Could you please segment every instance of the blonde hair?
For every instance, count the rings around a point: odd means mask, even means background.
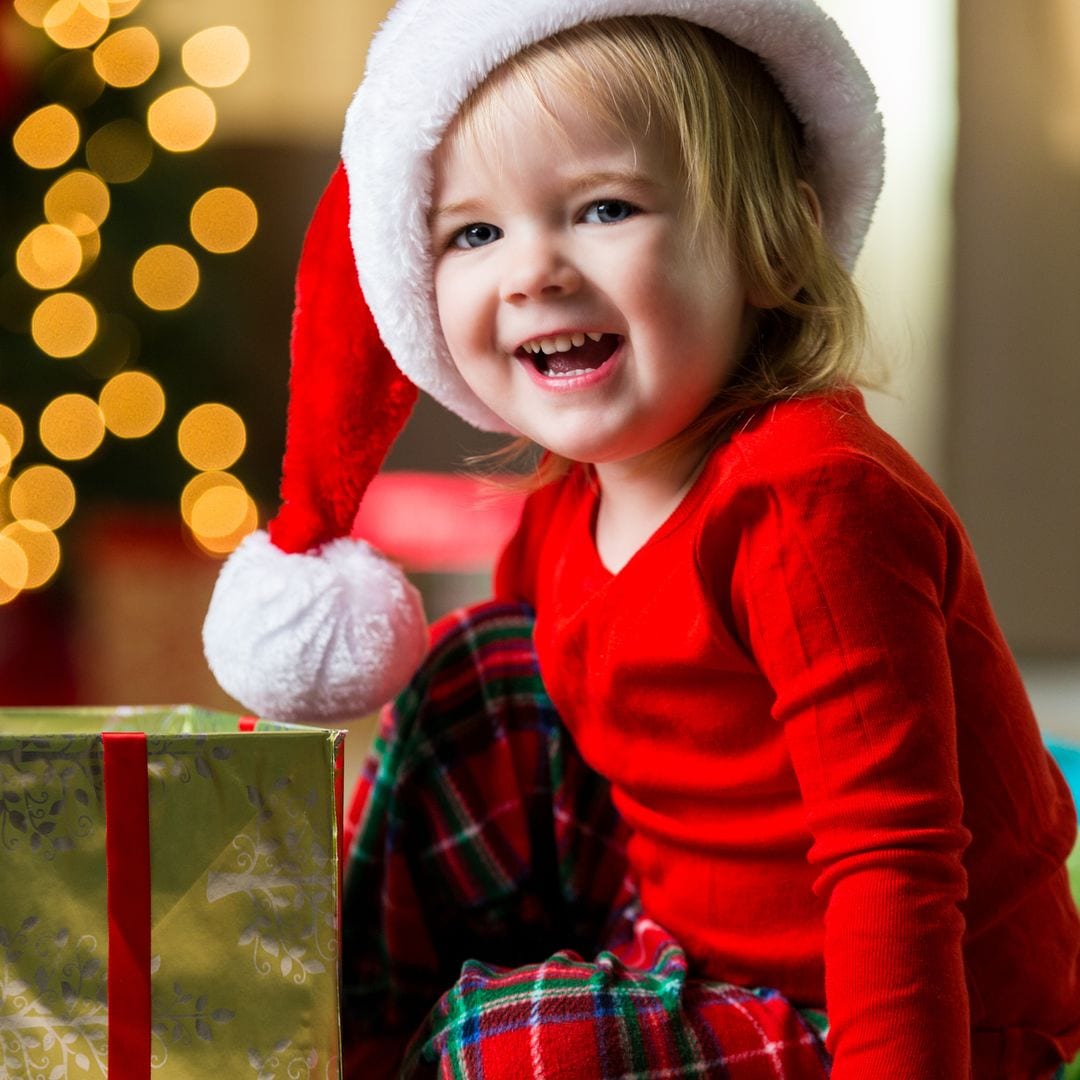
[[[775,400],[869,380],[859,377],[865,326],[863,308],[854,284],[825,240],[816,214],[801,127],[757,56],[701,26],[664,16],[628,16],[581,24],[525,48],[496,69],[466,100],[446,136],[491,151],[498,118],[512,94],[522,91],[558,125],[551,91],[589,104],[590,114],[602,125],[630,139],[655,131],[669,143],[681,162],[690,219],[695,228],[723,236],[732,249],[757,312],[753,338],[727,385],[692,425],[669,444],[673,451],[699,440],[717,441],[740,412]],[[539,486],[565,472],[569,463],[553,454],[544,454],[526,486]],[[521,456],[532,444],[522,438],[481,461],[502,465]]]

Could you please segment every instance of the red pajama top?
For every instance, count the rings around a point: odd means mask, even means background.
[[[680,939],[700,976],[779,988],[796,1004],[828,1008],[834,1080],[880,1077],[942,1080],[1041,1077],[1080,1047],[1080,929],[1063,865],[1076,833],[1076,815],[1066,784],[1045,751],[1013,659],[992,614],[969,541],[946,499],[908,454],[870,419],[857,390],[767,406],[713,453],[682,503],[618,574],[602,566],[592,537],[598,497],[584,466],[532,495],[496,573],[498,596],[528,601],[537,611],[536,643],[545,685],[589,764],[612,781],[615,802],[632,830],[630,857],[645,911]]]

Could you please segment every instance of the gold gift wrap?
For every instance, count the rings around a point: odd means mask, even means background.
[[[0,710],[0,1075],[13,1078],[101,1078],[110,1073],[109,1030],[125,1018],[109,1015],[109,887],[103,732],[145,732],[149,822],[150,988],[149,1066],[161,1077],[308,1080],[340,1076],[338,903],[339,897],[339,773],[344,733],[261,721],[242,724],[236,716],[184,706],[171,708]],[[109,814],[125,813],[123,793],[110,792]],[[113,1077],[138,1063],[113,1061]]]

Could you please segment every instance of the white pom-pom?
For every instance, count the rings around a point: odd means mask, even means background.
[[[338,721],[366,715],[396,695],[407,683],[426,653],[428,637],[421,597],[398,568],[363,541],[339,538],[312,554],[286,554],[273,545],[265,531],[248,536],[225,563],[218,578],[203,629],[204,650],[211,669],[223,689],[261,717],[283,720]]]

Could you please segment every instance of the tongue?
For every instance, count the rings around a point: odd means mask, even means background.
[[[565,353],[539,354],[535,357],[542,365],[541,370],[558,374],[567,372],[594,369],[599,367],[611,356],[616,339],[611,335],[605,334],[598,342],[587,338],[583,346],[575,347]]]

